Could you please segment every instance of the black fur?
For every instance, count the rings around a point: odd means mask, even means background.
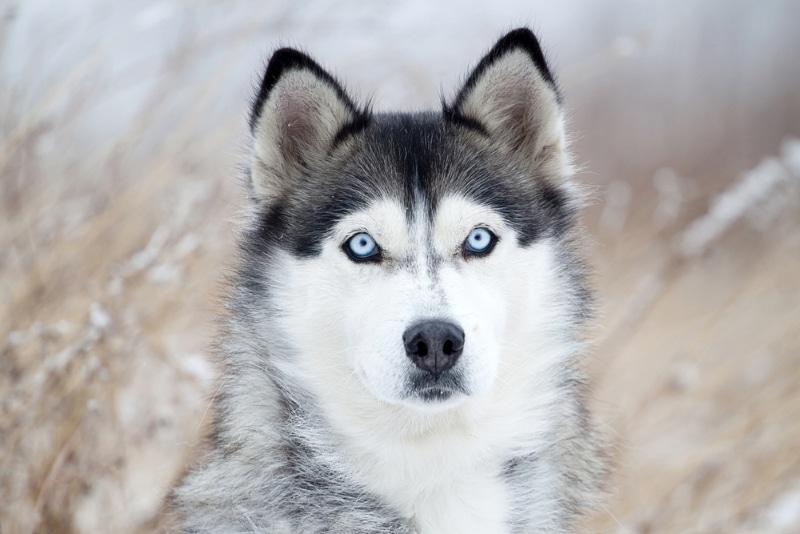
[[[501,212],[518,233],[520,245],[526,246],[543,236],[564,234],[571,225],[575,210],[557,186],[535,178],[520,182],[518,176],[531,173],[516,161],[498,168],[487,147],[473,146],[471,150],[464,150],[464,139],[470,132],[489,137],[485,127],[478,122],[461,114],[460,109],[466,96],[489,67],[506,54],[517,49],[524,50],[549,85],[556,87],[536,37],[525,27],[505,35],[476,66],[451,106],[444,105],[441,113],[372,115],[368,108],[359,109],[337,81],[308,56],[296,50],[283,48],[276,51],[270,61],[252,109],[250,124],[253,129],[270,92],[283,74],[294,69],[306,69],[330,85],[355,119],[341,127],[331,146],[330,166],[324,169],[307,169],[304,176],[293,184],[291,194],[263,207],[255,241],[263,254],[276,246],[289,249],[299,257],[309,257],[319,253],[319,243],[338,220],[352,211],[363,208],[372,199],[388,192],[406,204],[409,217],[414,211],[414,202],[421,198],[432,213],[442,196],[452,191],[462,193]],[[333,154],[345,139],[354,135],[364,137],[355,154],[349,154],[345,164],[339,164]],[[396,171],[390,182],[383,175],[388,165]]]
[[[369,201],[387,193],[404,203],[410,216],[415,208],[414,203],[421,199],[427,204],[426,209],[432,212],[445,194],[456,192],[499,211],[517,232],[520,245],[525,246],[544,236],[560,236],[569,229],[576,211],[558,187],[541,180],[532,179],[521,181],[518,176],[531,172],[512,159],[498,166],[497,158],[488,157],[489,148],[464,149],[464,137],[469,134],[460,125],[452,123],[439,114],[377,114],[361,134],[361,141],[346,163],[328,168],[309,172],[294,184],[291,197],[263,207],[256,241],[265,254],[274,247],[286,248],[301,258],[318,255],[320,243],[337,221],[349,213],[366,207]],[[385,175],[386,167],[395,170],[389,181]]]

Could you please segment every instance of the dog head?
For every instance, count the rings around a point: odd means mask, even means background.
[[[540,349],[578,315],[584,295],[565,282],[564,261],[571,261],[565,247],[577,206],[565,144],[558,93],[535,36],[523,28],[505,35],[478,64],[454,99],[440,113],[376,114],[357,106],[339,83],[305,54],[292,49],[279,49],[270,60],[251,115],[253,147],[250,169],[256,221],[244,239],[248,268],[245,299],[265,344],[260,353],[272,354],[282,372],[293,376],[316,395],[329,400],[349,397],[351,404],[365,398],[417,410],[442,411],[535,375],[549,364]]]

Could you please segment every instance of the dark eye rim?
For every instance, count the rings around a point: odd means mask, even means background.
[[[499,237],[487,227],[483,226],[477,226],[472,229],[468,235],[464,240],[462,244],[462,256],[466,259],[486,256],[491,253],[499,241]],[[467,244],[470,234],[476,229],[481,229],[485,230],[489,233],[491,241],[487,248],[481,251],[475,251],[470,249]]]
[[[368,256],[362,257],[356,256],[349,247],[351,240],[363,233],[369,235],[375,241],[369,233],[364,231],[358,231],[349,236],[342,245],[341,248],[350,260],[356,263],[380,263],[383,259],[382,251],[379,245],[375,242],[376,249],[374,253]]]

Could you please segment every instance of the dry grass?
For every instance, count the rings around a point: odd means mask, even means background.
[[[271,31],[311,39],[327,22],[302,25],[287,7],[241,4],[253,13],[207,30],[218,3],[171,13],[174,42],[121,72],[110,69],[125,51],[145,44],[138,25],[115,33],[46,76],[0,78],[0,529],[3,534],[38,532],[151,532],[162,528],[161,500],[181,474],[201,434],[212,372],[205,356],[215,314],[217,284],[232,249],[231,221],[243,199],[235,178],[249,78],[260,51],[276,43]],[[586,41],[573,62],[562,65],[580,159],[596,173],[581,178],[598,186],[598,201],[586,218],[596,240],[597,283],[605,306],[590,369],[597,380],[595,410],[616,444],[618,468],[609,505],[587,528],[597,532],[797,532],[800,526],[800,291],[800,172],[781,151],[781,139],[800,136],[800,113],[795,96],[800,74],[793,58],[773,52],[798,49],[790,8],[776,3],[761,18],[740,7],[713,18],[720,6],[704,7],[693,22],[680,14],[652,26],[645,21],[620,39],[613,23]],[[786,176],[764,195],[751,197],[726,228],[696,255],[682,253],[681,238],[724,191],[734,190],[743,172],[754,168],[767,156],[777,156]],[[14,48],[12,7],[0,7],[0,49],[6,61],[25,52]],[[152,80],[137,98],[113,100],[145,72]],[[435,91],[440,73],[416,70],[411,85]],[[350,28],[337,19],[342,41],[367,20],[354,17]],[[771,40],[762,42],[755,20],[767,20]],[[703,43],[704,34],[727,43],[724,51]],[[726,59],[726,49],[738,52],[748,69]],[[473,59],[471,50],[456,54],[462,70]],[[398,64],[403,50],[377,50]],[[482,41],[488,44],[501,28],[491,28]],[[401,58],[417,68],[426,58]],[[133,112],[124,112],[131,101],[141,102]],[[770,60],[754,63],[756,53]]]

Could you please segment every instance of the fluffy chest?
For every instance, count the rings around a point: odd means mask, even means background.
[[[379,447],[350,458],[351,467],[362,483],[415,525],[419,534],[434,534],[507,533],[512,504],[512,495],[502,473],[507,456],[497,452],[497,444],[487,437],[447,429],[412,439],[384,439]]]

